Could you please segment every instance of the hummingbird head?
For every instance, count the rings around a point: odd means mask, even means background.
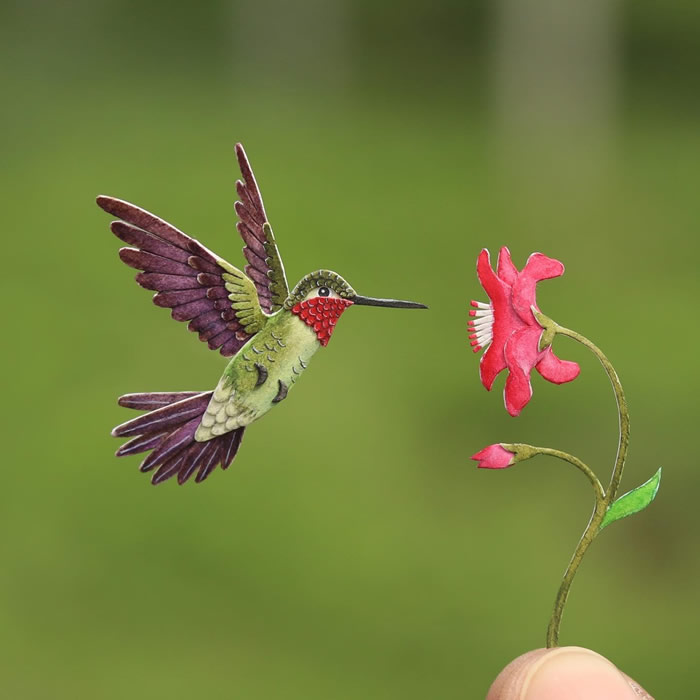
[[[318,270],[303,277],[292,290],[284,302],[283,307],[297,316],[309,326],[313,328],[321,345],[325,347],[328,343],[337,321],[344,311],[354,304],[398,308],[428,308],[424,305],[414,302],[361,296],[357,294],[347,281],[335,272],[327,270]]]

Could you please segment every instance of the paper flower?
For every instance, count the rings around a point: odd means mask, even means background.
[[[503,246],[498,257],[497,274],[491,267],[489,251],[483,248],[476,264],[478,277],[491,303],[471,302],[475,309],[469,312],[473,319],[469,323],[471,343],[475,352],[487,348],[480,362],[480,378],[486,389],[490,391],[497,375],[504,369],[509,369],[504,392],[506,409],[510,415],[517,416],[532,397],[530,374],[534,367],[548,381],[559,384],[571,381],[581,372],[578,363],[559,359],[549,346],[540,351],[539,344],[543,329],[533,315],[532,307],[538,310],[535,294],[537,282],[563,275],[564,267],[561,262],[539,253],[533,253],[522,270],[518,271],[511,259],[509,248]]]
[[[555,448],[535,446],[524,443],[496,443],[487,446],[472,456],[479,468],[503,469],[538,455],[554,457],[570,464],[583,473],[593,488],[595,503],[592,514],[561,581],[547,631],[546,642],[548,649],[558,645],[561,620],[572,582],[585,553],[597,534],[610,524],[644,509],[652,502],[658,490],[661,470],[639,487],[617,498],[629,443],[629,412],[620,379],[614,367],[598,346],[576,331],[558,324],[539,310],[535,297],[537,282],[563,275],[563,263],[539,253],[532,253],[521,272],[513,265],[508,248],[503,247],[499,253],[496,271],[492,268],[488,250],[482,249],[477,262],[477,275],[489,298],[489,303],[471,302],[474,307],[469,324],[474,351],[485,350],[480,362],[480,378],[487,391],[491,389],[497,375],[504,369],[508,370],[504,393],[506,407],[511,416],[517,416],[533,395],[529,376],[535,367],[545,379],[555,383],[571,381],[578,376],[580,369],[577,363],[556,358],[550,346],[559,335],[575,340],[590,351],[599,361],[611,382],[618,410],[619,438],[615,464],[609,484],[605,489],[593,470],[575,456]]]
[[[499,443],[487,446],[470,458],[478,462],[478,468],[500,469],[508,467],[514,464],[514,454],[506,449]]]

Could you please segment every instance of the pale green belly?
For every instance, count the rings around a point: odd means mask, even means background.
[[[214,393],[195,435],[196,441],[205,441],[247,425],[258,419],[278,403],[282,402],[308,365],[309,361],[320,345],[313,330],[299,319],[288,312],[282,311],[270,319],[267,325],[242,348],[227,367]]]

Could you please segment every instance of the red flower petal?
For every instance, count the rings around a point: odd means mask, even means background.
[[[489,296],[493,308],[494,320],[492,331],[493,339],[480,361],[480,378],[486,389],[490,390],[496,377],[506,366],[504,355],[504,346],[510,335],[522,326],[522,322],[512,310],[510,300],[510,287],[497,276],[491,267],[489,251],[483,248],[478,258],[477,265],[477,274],[482,285]]]
[[[505,384],[504,397],[507,411],[512,416],[517,416],[532,397],[532,389],[530,381],[530,373],[538,360],[539,352],[538,347],[539,339],[543,331],[540,326],[521,329],[513,334],[508,340],[505,347],[505,356],[509,374]]]
[[[498,277],[507,284],[512,287],[518,276],[518,271],[512,261],[510,252],[508,247],[503,246],[499,253],[497,267]]]
[[[580,367],[577,362],[563,360],[557,357],[553,352],[550,346],[544,352],[535,367],[544,379],[556,384],[560,384],[571,381],[579,375],[580,371]]]
[[[481,382],[486,389],[490,391],[497,376],[506,366],[504,351],[505,339],[501,339],[497,342],[495,335],[494,339],[481,358],[479,368]]]
[[[512,305],[522,320],[529,324],[536,324],[530,306],[536,305],[535,294],[536,285],[539,281],[560,276],[564,273],[564,265],[559,261],[539,253],[532,253],[513,286],[512,293]]]
[[[479,280],[494,306],[494,310],[499,305],[505,308],[509,301],[510,291],[509,287],[501,280],[500,280],[491,267],[489,250],[483,249],[479,255],[477,262],[477,273]]]

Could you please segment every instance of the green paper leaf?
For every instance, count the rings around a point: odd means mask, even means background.
[[[654,499],[659,487],[661,475],[661,468],[659,468],[655,475],[642,485],[626,493],[617,499],[608,509],[601,523],[600,529],[602,529],[611,523],[636,513],[647,507]]]

